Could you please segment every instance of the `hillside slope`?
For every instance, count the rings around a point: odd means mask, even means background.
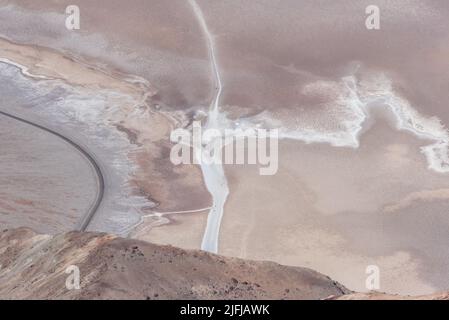
[[[168,246],[161,246],[134,240],[119,238],[108,234],[71,232],[54,236],[38,234],[26,228],[7,230],[0,233],[0,299],[7,299],[322,299],[332,296],[339,296],[349,291],[344,287],[327,277],[309,269],[284,266],[270,262],[257,262],[223,257],[199,251],[187,251]],[[78,265],[80,272],[81,290],[67,290],[65,283],[68,276],[65,272],[69,265]]]

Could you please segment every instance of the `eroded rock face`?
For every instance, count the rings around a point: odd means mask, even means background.
[[[120,238],[108,234],[73,232],[52,236],[39,234],[25,228],[6,230],[0,233],[0,298],[5,299],[322,299],[334,296],[340,296],[350,292],[338,283],[323,275],[309,269],[283,266],[272,262],[257,262],[219,256],[199,251],[188,251],[168,246],[160,246],[145,242]],[[67,290],[66,281],[70,274],[65,272],[70,265],[76,265],[80,271],[80,290]]]

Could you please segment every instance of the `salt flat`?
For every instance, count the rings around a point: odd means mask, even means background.
[[[255,166],[224,166],[230,195],[224,206],[222,223],[214,224],[214,239],[218,234],[218,253],[245,258],[271,260],[285,264],[310,267],[329,275],[351,289],[365,291],[366,266],[377,265],[381,271],[381,291],[403,294],[426,294],[449,287],[445,272],[449,264],[447,235],[448,180],[449,112],[447,108],[448,74],[449,7],[446,1],[377,1],[381,14],[381,30],[367,30],[365,9],[371,1],[295,1],[291,0],[217,1],[169,1],[108,1],[107,8],[86,0],[78,1],[82,15],[82,29],[74,33],[64,28],[64,10],[69,1],[3,1],[0,7],[0,58],[26,66],[27,70],[54,79],[47,82],[3,74],[10,88],[9,97],[22,102],[20,109],[8,104],[16,112],[49,122],[84,141],[98,156],[108,176],[106,204],[93,221],[93,230],[119,233],[154,242],[198,249],[207,230],[208,211],[214,199],[206,187],[223,182],[196,165],[174,166],[170,161],[170,131],[176,127],[191,128],[192,119],[202,118],[205,126],[280,129],[279,172],[273,176],[262,177]]]

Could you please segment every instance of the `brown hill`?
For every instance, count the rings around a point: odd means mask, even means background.
[[[149,243],[98,233],[87,233],[73,232],[53,236],[37,234],[29,229],[21,228],[13,230],[6,230],[0,233],[0,298],[5,299],[322,299],[349,293],[343,286],[323,275],[309,269],[283,266],[272,262],[257,262],[225,257],[198,251],[187,251],[168,246],[160,246]],[[67,290],[65,283],[70,274],[64,273],[69,265],[78,265],[80,272],[81,290]]]

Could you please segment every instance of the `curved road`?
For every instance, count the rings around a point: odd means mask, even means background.
[[[82,218],[78,225],[77,229],[81,231],[86,231],[86,230],[93,218],[100,205],[104,195],[104,186],[105,186],[103,174],[98,164],[92,155],[88,153],[85,149],[78,144],[72,140],[61,134],[43,126],[8,113],[0,110],[0,115],[2,115],[13,119],[30,125],[54,135],[60,138],[72,146],[84,156],[92,166],[96,174],[97,178],[98,186],[98,190],[95,201],[93,203],[86,214]]]

